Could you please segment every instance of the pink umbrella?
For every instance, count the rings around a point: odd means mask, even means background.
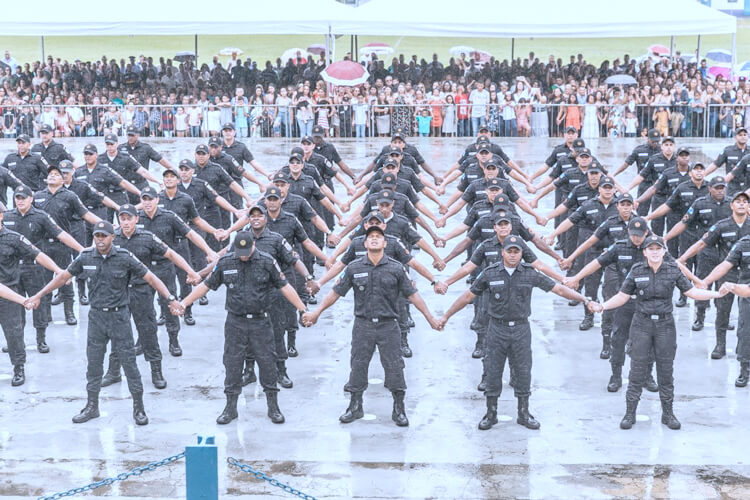
[[[648,47],[648,51],[651,53],[654,53],[658,55],[670,55],[670,50],[666,46],[658,44],[655,44]]]
[[[375,42],[364,45],[360,49],[360,53],[364,55],[376,54],[381,55],[385,55],[390,54],[394,52],[394,50],[389,44],[380,42]]]
[[[476,50],[470,54],[471,59],[472,57],[476,62],[483,63],[488,63],[493,56],[489,52],[481,50]]]
[[[338,86],[354,86],[362,84],[369,78],[369,74],[365,67],[358,63],[350,61],[339,61],[328,66],[321,72],[321,76],[325,81]]]
[[[326,47],[322,44],[313,44],[307,47],[307,52],[314,55],[319,55],[325,53]]]
[[[714,77],[721,76],[726,79],[728,79],[730,74],[730,68],[719,66],[712,66],[708,68],[708,73],[714,76]]]

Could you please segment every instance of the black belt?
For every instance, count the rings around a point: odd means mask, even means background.
[[[258,313],[243,314],[231,313],[231,314],[249,319],[263,319],[268,317],[268,313],[266,312],[260,312]]]
[[[110,307],[99,307],[91,306],[91,309],[104,312],[115,312],[123,310],[127,308],[127,304],[122,306]]]
[[[660,320],[667,319],[672,317],[672,313],[671,312],[667,313],[656,314],[652,314],[641,312],[638,313],[652,320]]]
[[[30,260],[23,260],[23,259],[19,261],[20,264],[25,265],[36,265],[36,261],[34,260],[28,261]]]
[[[514,326],[524,324],[528,324],[528,319],[506,320],[499,319],[495,319],[496,322],[504,326]]]
[[[377,323],[389,321],[395,321],[396,319],[397,318],[388,317],[384,317],[372,318],[357,316],[357,320],[358,319],[366,321],[373,323]]]

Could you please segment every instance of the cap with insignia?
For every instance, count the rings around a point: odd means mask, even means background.
[[[141,199],[142,199],[146,198],[153,199],[159,196],[157,192],[154,188],[150,186],[146,186],[141,190],[141,194],[140,195]]]
[[[678,147],[677,154],[680,155],[684,153],[690,155],[690,151],[688,147],[684,146]]]
[[[209,152],[208,148],[207,146],[203,144],[200,144],[196,146],[195,151],[196,154],[208,154]]]
[[[622,193],[617,199],[617,203],[620,204],[618,203],[628,202],[632,204],[634,201],[632,195],[628,193]]]
[[[498,169],[499,165],[497,161],[493,158],[489,160],[484,164],[484,169]]]
[[[670,142],[673,144],[675,142],[673,137],[671,136],[666,136],[661,139],[661,144],[664,144]]]
[[[387,203],[392,204],[394,201],[394,193],[392,190],[384,189],[379,194],[377,199],[377,203]]]
[[[16,142],[19,142],[30,143],[31,141],[30,137],[26,134],[22,134],[18,136],[17,135]]]
[[[393,155],[398,156],[402,156],[403,154],[402,149],[394,146],[390,146],[392,147],[388,147],[388,149],[387,153],[389,156]]]
[[[365,234],[367,236],[373,232],[378,232],[383,235],[385,235],[384,230],[380,227],[377,225],[371,225],[366,229]]]
[[[296,152],[292,152],[288,160],[290,164],[293,160],[294,161],[298,163],[302,163],[302,154]]]
[[[486,189],[491,190],[498,190],[502,189],[502,187],[500,183],[500,180],[496,178],[492,178],[488,180],[486,185]]]
[[[607,176],[605,177],[604,177],[600,180],[599,185],[601,187],[609,186],[610,187],[614,187],[614,181],[611,177]]]
[[[745,192],[741,190],[736,191],[731,198],[732,203],[734,201],[741,196],[744,196],[746,201],[750,201],[750,195],[749,195]]]
[[[25,198],[33,196],[33,192],[32,191],[28,186],[24,185],[19,185],[14,191],[14,198]]]
[[[403,128],[399,127],[398,127],[393,131],[392,135],[391,140],[398,139],[404,140],[404,133]]]
[[[168,175],[172,175],[176,177],[178,177],[178,173],[172,168],[165,168],[162,173],[162,176],[165,177]]]
[[[690,168],[691,170],[697,168],[699,168],[705,170],[706,167],[705,166],[702,162],[696,162],[692,164],[691,163]]]
[[[114,229],[112,224],[108,222],[104,221],[98,221],[94,226],[92,232],[95,236],[97,234],[114,235]]]
[[[128,214],[132,216],[136,216],[137,214],[137,209],[132,204],[126,203],[127,204],[120,205],[120,207],[118,211],[118,215]]]
[[[70,172],[74,170],[74,166],[72,162],[69,160],[63,160],[58,164],[58,168],[61,173],[65,173]]]
[[[269,187],[266,191],[264,196],[266,199],[274,197],[280,199],[281,197],[281,191],[276,187]]]
[[[127,135],[138,135],[139,133],[138,129],[135,126],[131,125],[127,127],[127,132],[126,130]]]
[[[644,218],[640,217],[636,217],[631,219],[628,225],[627,229],[629,233],[635,236],[641,236],[645,235],[648,231],[647,223]]]
[[[254,211],[258,211],[265,215],[267,214],[267,208],[262,205],[254,205],[248,210],[248,215],[252,214]],[[276,188],[271,188],[274,189],[278,189]]]
[[[178,167],[180,169],[186,168],[187,169],[191,169],[191,170],[195,168],[194,162],[188,159],[184,159],[179,162]]]
[[[377,219],[380,223],[384,223],[386,221],[385,220],[382,214],[378,211],[372,211],[364,220],[368,222],[372,220],[373,219]]]
[[[272,182],[279,182],[288,183],[289,181],[288,176],[283,172],[278,172],[272,176]]]
[[[714,176],[709,182],[709,186],[711,187],[726,186],[726,181],[724,177],[722,176]]]
[[[234,242],[234,250],[235,254],[239,257],[246,257],[252,255],[252,250],[254,239],[253,233],[250,231],[240,231],[237,235]]]
[[[323,127],[319,126],[315,126],[312,131],[312,136],[315,137],[320,137],[324,136],[324,131]]]
[[[522,249],[522,244],[519,237],[514,235],[506,238],[503,243],[503,250],[507,250],[511,248],[516,248],[520,250]]]
[[[222,127],[222,131],[225,130],[235,130],[235,125],[231,122],[225,122]]]
[[[396,186],[397,184],[397,177],[392,173],[386,173],[383,177],[382,176],[381,185],[386,186]]]
[[[565,129],[565,133],[578,133],[578,131],[575,127],[569,126]]]
[[[658,130],[654,128],[648,130],[648,134],[647,136],[649,140],[655,141],[659,140],[660,136],[660,134]]]
[[[42,133],[51,133],[53,132],[53,128],[49,125],[47,124],[45,124],[41,126],[40,131]]]
[[[222,141],[219,137],[215,136],[212,136],[208,141],[208,146],[211,147],[218,147],[222,146]]]
[[[98,150],[94,144],[89,143],[85,146],[83,150],[83,154],[97,154]]]
[[[394,168],[399,166],[398,161],[397,161],[394,159],[387,159],[383,164],[383,168],[390,167],[394,167]]]
[[[300,142],[303,143],[308,143],[312,144],[313,142],[312,136],[308,135],[304,135],[306,136],[301,137]]]
[[[117,135],[113,134],[107,134],[104,139],[106,144],[116,144],[118,143],[118,139]]]
[[[572,145],[574,149],[578,149],[586,147],[585,146],[585,142],[583,139],[579,138],[578,138],[573,141]]]
[[[494,217],[494,224],[499,224],[502,222],[506,222],[511,223],[512,219],[509,212],[501,209],[496,211]]]
[[[578,155],[580,157],[585,157],[583,156],[590,157],[591,157],[591,153],[590,149],[584,146],[584,147],[579,148]]]
[[[662,248],[666,248],[665,242],[664,242],[663,238],[657,235],[652,234],[644,240],[641,246],[641,249],[645,249],[653,245],[657,245]]]

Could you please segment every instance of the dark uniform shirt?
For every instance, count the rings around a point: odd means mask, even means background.
[[[677,185],[670,196],[665,203],[667,204],[674,214],[681,216],[685,215],[695,200],[709,195],[707,183],[702,181],[700,188],[691,180],[688,180]]]
[[[298,259],[293,249],[288,241],[281,235],[265,227],[259,235],[253,232],[255,241],[256,249],[266,253],[275,259],[282,269],[286,270],[292,267]]]
[[[406,266],[413,258],[413,257],[404,246],[398,238],[392,235],[386,234],[385,236],[387,244],[384,250],[386,256],[391,258]],[[364,243],[366,239],[366,235],[363,235],[352,238],[347,250],[340,259],[343,264],[347,265],[356,259],[365,256],[367,253]]]
[[[709,247],[716,247],[719,251],[721,259],[725,258],[734,243],[746,235],[750,234],[750,220],[746,220],[742,226],[737,225],[732,216],[727,218],[720,220],[710,227],[706,234],[703,236],[702,241]]]
[[[304,160],[305,164],[313,165],[321,177],[323,181],[329,188],[333,190],[333,185],[332,180],[338,172],[338,168],[325,157],[313,151],[308,159]]]
[[[638,172],[639,172],[645,167],[650,157],[661,153],[661,148],[657,145],[651,146],[647,143],[635,147],[631,153],[626,157],[625,162],[628,166],[635,162]]]
[[[124,190],[119,184],[124,180],[120,175],[110,168],[101,164],[97,164],[94,169],[90,170],[85,166],[76,169],[74,173],[74,177],[79,180],[85,181],[91,185],[94,189],[109,196],[117,205],[127,203],[127,198],[125,195]]]
[[[50,166],[58,166],[61,161],[65,160],[74,161],[73,157],[67,150],[65,146],[52,140],[48,146],[44,146],[41,142],[32,146],[30,150],[31,154],[42,156]]]
[[[494,228],[494,217],[492,213],[479,218],[466,235],[476,243],[481,242],[488,238],[496,236]],[[521,218],[514,214],[509,213],[511,220],[511,234],[520,236],[525,241],[531,241],[535,236]]]
[[[502,254],[503,244],[496,236],[488,238],[480,243],[472,253],[470,260],[480,270],[496,263],[502,261]],[[522,241],[518,241],[522,248],[522,258],[526,263],[531,264],[537,260],[537,255]]]
[[[73,178],[71,184],[64,187],[75,194],[86,208],[90,210],[96,209],[101,207],[105,195],[98,191],[85,181],[79,179]],[[80,220],[79,216],[75,216],[73,220]]]
[[[237,315],[257,314],[266,312],[270,305],[271,291],[285,286],[287,281],[278,264],[269,254],[256,249],[248,261],[244,262],[231,251],[220,258],[210,275],[204,282],[210,289],[215,290],[222,284],[226,285],[225,311]]]
[[[128,286],[132,281],[143,278],[147,274],[148,270],[145,265],[126,249],[112,245],[110,252],[103,257],[95,247],[90,247],[83,250],[68,267],[67,271],[74,276],[80,276],[88,281],[90,305],[96,309],[121,307],[129,304]]]
[[[415,171],[411,168],[403,165],[399,168],[397,175],[397,180],[406,180],[416,192],[422,192],[425,186],[419,178]],[[383,175],[383,170],[379,169],[365,184],[369,188],[377,181],[381,179]]]
[[[582,204],[569,216],[569,220],[581,229],[593,232],[606,220],[610,218],[618,215],[616,203],[613,199],[608,205],[604,205],[598,197],[586,201]],[[603,248],[607,246],[600,241],[594,248]]]
[[[420,240],[422,239],[418,232],[413,228],[408,219],[396,213],[392,213],[391,218],[385,221],[387,225],[385,231],[386,235],[394,235],[403,244],[408,248],[410,248]],[[363,224],[360,224],[352,235],[352,238],[365,235],[365,229]]]
[[[29,153],[22,158],[18,153],[11,153],[5,159],[2,166],[8,169],[19,180],[34,191],[40,190],[46,185],[45,181],[48,174],[48,162],[40,155],[36,155]]]
[[[33,194],[33,206],[43,211],[50,215],[61,229],[70,233],[71,226],[71,222],[75,220],[81,220],[88,211],[77,195],[64,187],[60,187],[54,194],[47,188]]]
[[[223,196],[229,193],[230,189],[230,184],[235,181],[226,171],[222,166],[216,163],[209,161],[206,165],[202,167],[197,164],[195,166],[195,176],[207,182],[211,187],[215,189],[217,193]]]
[[[282,210],[298,218],[302,222],[310,222],[317,214],[311,206],[309,202],[300,196],[289,192],[282,202],[281,205]],[[258,203],[260,205],[265,206],[265,199],[261,199]]]
[[[235,139],[230,147],[225,142],[222,147],[222,152],[223,152],[231,156],[238,162],[240,166],[244,166],[244,163],[248,163],[254,161],[254,157],[245,144]]]
[[[650,157],[644,168],[639,171],[639,175],[644,179],[642,183],[648,186],[653,185],[657,180],[660,174],[665,170],[671,167],[676,167],[677,156],[675,153],[669,160],[660,152]]]
[[[567,146],[567,144],[563,143],[554,147],[552,151],[545,161],[548,168],[552,169],[561,160],[565,162],[565,157],[569,158],[571,153],[574,152],[572,148]]]
[[[727,194],[732,194],[740,190],[746,190],[750,181],[748,178],[748,165],[750,165],[750,155],[746,154],[745,153],[733,167],[730,172],[734,178],[727,184]],[[730,163],[727,160],[727,169]]]
[[[394,191],[405,195],[413,205],[416,205],[420,200],[412,185],[405,179],[399,177],[397,180],[396,186]],[[376,180],[370,184],[370,193],[379,193],[383,188],[382,180]]]
[[[671,313],[673,309],[672,299],[675,286],[683,293],[692,288],[692,284],[680,270],[676,263],[665,259],[655,273],[646,262],[641,262],[633,266],[621,286],[620,291],[631,296],[635,296],[636,306],[636,312],[648,315],[661,315]]]
[[[638,263],[644,262],[645,258],[643,254],[643,250],[638,246],[634,245],[630,239],[627,237],[618,240],[611,244],[602,254],[597,257],[598,262],[602,268],[609,266],[614,265],[617,272],[618,283],[618,287],[621,286],[633,266]],[[664,258],[664,262],[675,262],[674,258],[668,253],[665,253]]]
[[[405,216],[408,219],[413,222],[419,215],[417,210],[409,200],[407,196],[396,191],[393,198],[394,200],[392,211],[397,214]],[[378,209],[377,199],[380,197],[380,193],[370,193],[364,201],[360,216],[364,218],[370,213]]]
[[[563,203],[569,210],[574,211],[578,209],[581,205],[587,201],[598,197],[598,188],[592,188],[588,181],[577,186],[571,191],[563,202]]]
[[[304,228],[297,218],[281,209],[277,218],[275,219],[268,213],[266,217],[266,227],[270,230],[281,235],[290,245],[295,246],[300,245],[308,239],[308,235]]]
[[[157,260],[161,260],[166,258],[165,256],[169,249],[158,237],[149,231],[141,229],[136,227],[130,238],[126,237],[119,227],[115,232],[115,236],[113,244],[129,251],[141,262],[147,267],[154,265]],[[142,277],[133,277],[130,283],[132,285],[142,285],[146,284]]]
[[[0,200],[3,204],[7,205],[7,191],[9,187],[12,191],[13,190],[23,183],[8,169],[0,165]]]
[[[24,216],[16,208],[4,212],[3,225],[23,235],[35,246],[41,247],[43,242],[53,242],[62,231],[62,230],[52,218],[47,213],[31,206]]]
[[[183,222],[190,224],[196,218],[200,216],[197,210],[195,203],[190,195],[178,189],[173,198],[169,197],[164,190],[159,194],[159,202],[158,207],[167,210],[171,211],[178,215]]]
[[[702,234],[706,232],[715,223],[720,220],[725,219],[731,216],[731,211],[730,202],[727,198],[717,201],[710,195],[696,199],[682,218],[682,222],[688,226],[688,230]]]
[[[725,260],[733,265],[735,269],[739,270],[739,282],[745,284],[750,283],[750,236],[744,236],[733,245]]]
[[[150,170],[150,161],[158,162],[162,160],[163,156],[158,152],[149,144],[142,142],[139,140],[132,146],[126,142],[125,144],[121,144],[118,148],[121,154],[125,154],[134,158],[138,163],[141,166],[147,170]]]
[[[472,182],[466,189],[461,197],[467,204],[469,208],[479,199],[486,198],[487,196],[486,190],[488,181],[485,177]],[[520,196],[513,186],[506,180],[502,179],[498,179],[499,184],[501,187],[500,192],[513,203],[517,202]]]
[[[332,290],[340,296],[345,296],[350,289],[354,287],[354,313],[356,317],[366,319],[391,320],[399,317],[399,296],[408,297],[417,292],[407,274],[403,264],[384,255],[376,266],[371,261],[367,255],[348,263]]]
[[[155,235],[170,248],[176,248],[179,242],[190,232],[190,228],[173,212],[157,208],[153,218],[148,217],[143,210],[139,210],[139,220],[136,226],[141,229],[149,231]],[[168,259],[161,257],[153,260],[157,262],[162,262]]]
[[[740,149],[736,143],[729,146],[725,147],[723,151],[717,156],[713,163],[718,167],[725,165],[725,173],[730,173],[739,162],[748,152],[747,147]]]
[[[19,283],[20,275],[19,263],[24,262],[33,263],[40,252],[27,238],[3,225],[0,229],[0,283],[9,286],[14,286]]]
[[[106,152],[97,156],[97,160],[100,165],[108,167],[118,174],[123,178],[138,187],[139,189],[147,185],[146,181],[137,171],[141,166],[134,157],[119,150],[115,157],[110,159]]]
[[[679,171],[676,166],[665,169],[658,177],[656,183],[656,190],[654,197],[665,199],[671,195],[678,185],[686,181],[690,181],[690,177],[687,169],[683,172]]]
[[[491,214],[493,210],[493,204],[489,202],[489,198],[482,198],[484,199],[477,200],[471,207],[462,223],[470,228],[483,216]],[[510,208],[514,208],[513,204]]]
[[[245,168],[232,156],[223,151],[221,151],[218,156],[210,156],[210,161],[219,165],[235,180],[241,179],[244,172],[245,172]]]
[[[290,175],[288,178],[289,184],[289,193],[298,195],[309,201],[315,200],[320,201],[325,197],[320,190],[318,183],[311,177],[302,173],[300,173],[299,177],[295,178]]]
[[[470,144],[465,148],[464,152],[457,162],[460,165],[467,163],[476,158],[476,154],[478,153],[479,145],[475,142]],[[503,162],[508,163],[510,160],[509,156],[505,153],[501,146],[490,141],[489,148],[491,153],[495,156],[499,157]]]
[[[303,168],[301,172],[303,175],[311,177],[319,187],[324,184],[324,180],[317,168],[312,163],[303,162]],[[287,164],[279,170],[291,178],[291,170]]]
[[[485,173],[483,169],[479,164],[478,161],[474,161],[467,164],[463,170],[463,174],[460,179],[456,189],[465,192],[471,184],[477,180],[485,178]],[[498,165],[499,169],[498,170],[497,178],[508,182],[508,180],[510,169],[506,164],[500,162]]]
[[[492,318],[508,321],[527,320],[531,313],[531,297],[534,286],[548,292],[556,286],[554,281],[538,272],[527,264],[521,262],[512,274],[503,266],[503,262],[498,262],[485,268],[477,277],[470,289],[473,294],[479,296],[488,291],[489,302],[486,312]]]
[[[218,194],[210,184],[202,179],[193,176],[189,185],[180,182],[178,185],[178,191],[187,195],[193,200],[195,207],[200,215],[210,223],[214,224],[218,224],[220,217],[219,208],[215,201],[218,196]]]
[[[330,143],[326,141],[322,141],[320,145],[315,145],[314,151],[329,160],[332,164],[337,164],[342,161],[342,160],[336,148]]]
[[[627,236],[627,226],[629,221],[624,221],[618,214],[610,216],[603,221],[595,231],[594,234],[598,239],[597,248],[606,248],[613,244],[614,242]]]

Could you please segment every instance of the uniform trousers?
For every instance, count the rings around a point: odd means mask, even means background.
[[[242,391],[242,373],[248,349],[252,349],[259,367],[259,379],[264,391],[279,391],[276,384],[278,376],[274,343],[273,325],[267,313],[258,313],[251,315],[240,315],[228,312],[224,327],[225,341],[224,347],[223,362],[225,369],[225,395],[239,395]]]
[[[512,368],[514,393],[516,397],[522,397],[530,395],[530,387],[532,360],[531,339],[531,333],[528,320],[510,322],[490,317],[485,340],[485,354],[486,384],[485,397],[499,397],[502,391],[502,377],[506,360]]]
[[[112,351],[117,357],[123,368],[131,394],[143,394],[143,387],[140,374],[137,365],[130,319],[131,314],[128,306],[123,306],[114,310],[105,311],[92,306],[89,311],[87,338],[87,392],[99,394],[104,369],[103,364],[108,342],[112,341]]]
[[[352,333],[350,365],[350,377],[343,390],[347,392],[364,392],[368,386],[368,375],[369,365],[376,347],[377,347],[385,374],[384,387],[392,392],[406,390],[404,371],[405,364],[402,357],[400,345],[401,335],[397,320],[393,318],[382,318],[377,320],[355,317]]]
[[[672,402],[674,397],[673,372],[673,365],[676,352],[676,332],[674,319],[671,313],[652,315],[636,312],[633,316],[630,331],[630,348],[631,364],[626,399],[630,401],[638,401],[649,374],[649,360],[652,350],[655,360],[660,399],[664,402]]]

